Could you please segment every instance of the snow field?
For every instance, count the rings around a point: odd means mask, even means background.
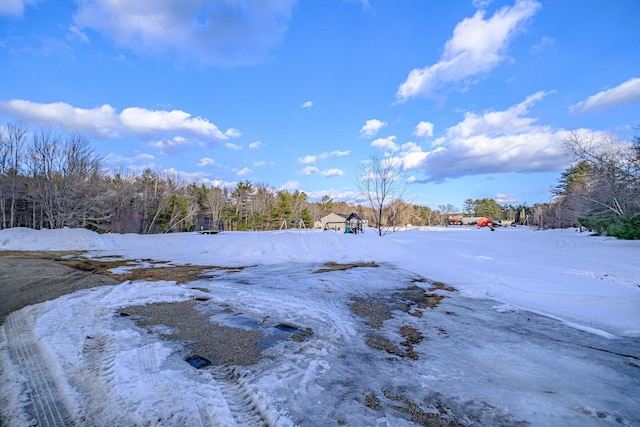
[[[246,267],[238,272],[224,272],[187,284],[138,281],[80,291],[11,314],[29,319],[20,336],[11,334],[5,321],[0,342],[0,401],[10,403],[1,413],[8,425],[21,425],[28,419],[31,371],[17,362],[12,347],[34,342],[62,406],[76,422],[94,425],[251,425],[259,420],[269,426],[316,425],[321,420],[352,425],[413,425],[406,410],[409,401],[424,411],[450,417],[463,424],[484,425],[632,425],[640,423],[640,266],[640,242],[623,242],[572,231],[535,231],[524,228],[489,230],[451,227],[403,231],[380,238],[372,234],[346,235],[330,232],[225,233],[211,237],[194,234],[155,236],[99,235],[81,230],[37,231],[20,229],[0,231],[0,250],[89,250],[88,257],[119,256],[129,259],[150,259],[182,264]],[[119,308],[150,303],[187,301],[204,296],[210,298],[196,306],[214,322],[239,327],[268,329],[280,323],[314,331],[311,337],[299,342],[288,340],[273,341],[263,352],[264,358],[250,367],[195,369],[184,361],[184,348],[135,326],[131,320],[115,315]],[[435,291],[446,297],[434,309],[422,309],[422,318],[397,309],[379,330],[371,327],[349,307],[355,297],[388,303],[398,291],[414,284],[429,289],[426,279],[441,281],[457,291]],[[368,347],[365,337],[374,333],[402,349],[400,328],[407,325],[421,332],[425,338],[414,345],[417,359]],[[326,261],[377,263],[373,266],[317,273]],[[382,405],[377,409],[364,405],[366,395],[375,395]]]

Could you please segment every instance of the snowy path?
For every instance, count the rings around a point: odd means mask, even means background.
[[[47,366],[46,358],[41,352],[38,345],[38,340],[33,332],[33,317],[27,310],[20,310],[9,315],[4,324],[8,349],[12,359],[18,367],[21,373],[27,380],[26,384],[28,388],[26,395],[28,399],[24,407],[28,417],[34,419],[41,426],[62,427],[71,425],[71,418],[61,397],[62,396]]]

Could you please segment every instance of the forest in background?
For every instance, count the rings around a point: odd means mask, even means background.
[[[303,191],[276,190],[266,184],[241,181],[232,188],[207,187],[187,181],[177,173],[145,170],[141,173],[107,170],[101,158],[93,151],[89,140],[81,134],[63,134],[46,127],[32,129],[20,123],[10,123],[0,129],[0,229],[14,227],[45,228],[80,227],[100,232],[127,233],[161,233],[199,230],[221,222],[226,230],[272,230],[280,228],[284,218],[302,218],[307,227],[313,227],[315,221],[330,213],[356,213],[368,221],[369,225],[393,228],[408,225],[447,225],[449,215],[460,213],[547,228],[582,226],[598,233],[604,233],[624,238],[640,238],[640,138],[635,137],[630,144],[615,138],[588,138],[575,134],[565,142],[575,161],[561,176],[552,201],[533,205],[500,205],[492,199],[467,199],[461,209],[452,205],[441,205],[434,209],[403,200],[401,196],[390,194],[379,216],[372,206],[333,201],[328,195],[313,203]]]

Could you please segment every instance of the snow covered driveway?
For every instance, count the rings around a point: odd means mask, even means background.
[[[11,314],[3,326],[0,345],[2,414],[8,426],[36,421],[43,425],[284,425],[538,425],[638,425],[640,421],[640,340],[636,337],[609,338],[572,327],[563,322],[491,300],[465,297],[460,292],[388,263],[368,264],[341,269],[314,262],[291,262],[248,267],[235,272],[218,272],[205,279],[180,285],[170,282],[137,281],[79,291]],[[216,364],[198,370],[184,360],[189,356],[188,343],[165,339],[176,331],[172,325],[139,326],[133,317],[118,315],[131,307],[159,303],[179,303],[193,300],[197,310],[215,324],[261,332],[261,358],[254,364],[231,367]],[[281,327],[310,332],[298,340]]]

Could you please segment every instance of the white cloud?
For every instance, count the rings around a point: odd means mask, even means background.
[[[197,166],[202,167],[206,167],[213,166],[215,163],[214,159],[213,159],[207,157],[200,159],[200,160],[197,164]]]
[[[435,143],[437,144],[446,139],[461,138],[465,138],[483,134],[494,135],[503,135],[527,132],[533,129],[535,119],[525,116],[528,112],[531,105],[554,92],[545,92],[541,91],[529,96],[522,102],[503,111],[489,111],[479,115],[469,112],[465,114],[465,119],[447,130],[445,139],[436,140]]]
[[[171,145],[176,146],[180,143],[179,139],[195,138],[210,142],[218,142],[230,138],[226,133],[235,134],[237,131],[223,133],[216,125],[204,118],[194,117],[190,114],[179,110],[166,111],[162,110],[149,110],[137,107],[126,108],[119,113],[111,106],[107,104],[90,109],[77,108],[63,102],[49,103],[38,103],[17,99],[4,102],[0,101],[0,112],[13,116],[28,123],[52,125],[58,126],[66,131],[77,132],[104,139],[120,138],[125,134],[132,134],[148,140],[153,140],[160,136],[165,142],[165,147]]]
[[[320,171],[319,168],[311,166],[310,166],[303,168],[300,172],[300,174],[307,176],[311,175]]]
[[[425,181],[442,181],[449,178],[492,173],[527,172],[560,171],[568,166],[568,159],[563,148],[563,141],[571,134],[567,130],[554,130],[549,127],[535,124],[536,120],[527,116],[532,105],[549,93],[539,92],[528,97],[522,102],[504,111],[491,111],[480,114],[470,112],[466,113],[462,121],[446,130],[445,135],[433,142],[430,149],[424,149],[414,143],[403,144],[396,158],[402,162],[404,170],[422,170],[427,177]],[[582,130],[585,134],[591,131]]]
[[[263,144],[261,141],[255,141],[251,143],[250,142],[249,147],[251,149],[257,149],[264,145]]]
[[[384,122],[377,119],[370,119],[372,120],[367,120],[359,132],[359,138],[373,138],[381,128],[387,126],[387,122]]]
[[[280,190],[291,191],[297,190],[300,186],[300,183],[295,181],[288,181],[280,187]]]
[[[585,100],[576,104],[570,108],[570,113],[581,113],[594,110],[601,111],[614,106],[624,104],[630,104],[640,100],[640,78],[632,78],[614,88],[600,92],[591,96]]]
[[[314,163],[318,160],[318,156],[316,155],[306,155],[306,156],[298,158],[298,162],[304,164],[309,164]]]
[[[485,8],[491,3],[492,3],[493,0],[473,0],[472,3],[473,6],[480,9]]]
[[[194,146],[194,142],[181,136],[175,136],[175,137],[168,139],[159,140],[152,143],[151,145],[159,149],[160,153],[167,154],[188,147]]]
[[[490,71],[506,59],[506,51],[510,42],[527,20],[535,14],[541,5],[535,0],[517,0],[513,7],[506,6],[497,11],[490,19],[484,19],[485,11],[480,9],[473,17],[464,19],[455,28],[452,38],[447,41],[442,55],[438,63],[421,69],[415,69],[410,72],[405,82],[401,84],[396,94],[396,100],[401,103],[415,96],[431,97],[439,89],[460,82],[465,82],[473,76]]]
[[[242,135],[240,131],[231,127],[224,132],[225,136],[229,137],[230,138],[237,138],[241,136]]]
[[[516,204],[521,202],[521,200],[511,195],[507,194],[498,193],[493,196],[492,199],[496,201],[496,203],[500,204],[501,205],[512,204]]]
[[[126,1],[100,0],[77,0],[78,9],[74,16],[75,24],[82,28],[90,28],[119,44],[140,54],[161,55],[202,64],[252,64],[266,59],[271,51],[284,37],[296,0],[273,0],[267,1],[239,0],[193,0],[186,2],[179,0],[148,0]]]
[[[536,44],[531,47],[531,51],[534,53],[540,53],[554,46],[554,45],[556,41],[554,38],[546,37],[548,36],[543,36],[540,42]]]
[[[73,39],[78,40],[85,43],[89,43],[90,41],[87,35],[83,32],[76,26],[71,24],[68,28],[68,34],[67,38],[69,39]]]
[[[167,131],[186,131],[220,140],[228,138],[215,125],[207,120],[200,117],[193,118],[190,114],[179,110],[165,111],[153,111],[136,107],[130,107],[124,109],[119,115],[120,121],[125,128],[131,131],[139,133],[153,133]]]
[[[429,122],[424,121],[420,121],[416,127],[413,133],[414,136],[423,137],[429,137],[433,136],[433,132],[434,124]]]
[[[254,171],[247,167],[244,167],[243,169],[236,171],[236,174],[239,176],[244,176],[249,174],[253,172]]]
[[[124,164],[131,165],[137,162],[143,161],[147,164],[152,161],[155,160],[155,156],[147,153],[140,153],[134,156],[124,156],[115,153],[111,153],[104,157],[105,162],[112,165],[120,165]]]
[[[334,201],[351,203],[356,204],[361,204],[367,202],[367,201],[363,196],[361,192],[356,192],[348,190],[344,191],[329,189],[328,190],[314,191],[306,192],[307,196],[310,201],[320,201],[326,194]]]
[[[8,15],[16,17],[23,17],[25,8],[30,5],[35,4],[38,0],[2,0],[0,3],[0,15]]]
[[[345,174],[343,170],[336,168],[331,168],[333,169],[329,169],[322,172],[322,175],[325,177],[331,177],[342,176]]]
[[[242,150],[242,146],[237,144],[232,144],[234,143],[227,142],[226,144],[225,142],[225,147],[232,150],[237,151]]]
[[[371,146],[387,151],[394,152],[398,150],[398,144],[396,144],[396,136],[389,136],[389,137],[377,139],[371,142]]]
[[[237,186],[237,182],[232,182],[216,179],[212,180],[205,177],[203,177],[196,181],[194,181],[198,184],[202,184],[207,187],[214,188],[225,188],[232,189]]]
[[[17,99],[0,103],[0,111],[4,113],[15,117],[28,123],[33,122],[44,124],[55,124],[67,131],[85,133],[102,138],[117,138],[125,128],[114,108],[107,104],[91,109],[76,108],[68,104],[60,102],[46,104]]]
[[[336,150],[329,152],[325,152],[318,155],[307,155],[303,157],[298,158],[298,162],[304,164],[308,164],[315,163],[319,160],[325,159],[331,157],[336,157],[345,156],[349,155],[350,151],[348,150]]]
[[[311,101],[305,101],[301,106],[301,108],[305,109],[310,108],[315,104]]]

